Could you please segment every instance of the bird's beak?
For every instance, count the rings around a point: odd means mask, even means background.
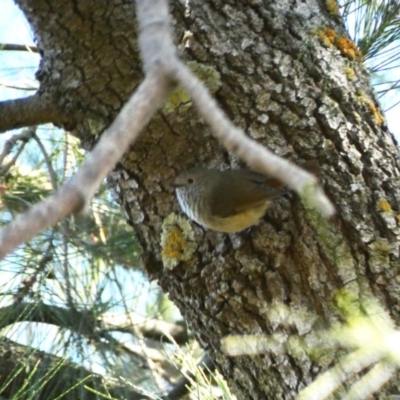
[[[170,184],[170,186],[171,188],[176,189],[181,187],[184,186],[180,184],[173,182],[175,183]]]

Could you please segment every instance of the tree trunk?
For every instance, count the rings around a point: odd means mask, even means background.
[[[320,1],[211,1],[190,1],[190,11],[184,9],[184,2],[172,1],[177,43],[182,43],[183,56],[206,82],[229,117],[252,137],[277,153],[298,163],[312,159],[320,161],[322,186],[335,205],[338,214],[327,224],[310,217],[295,194],[284,195],[271,205],[264,219],[249,231],[230,235],[205,230],[193,223],[195,250],[188,261],[182,261],[174,268],[165,268],[161,259],[163,222],[170,213],[180,211],[169,185],[179,172],[193,166],[224,168],[240,166],[240,161],[231,157],[211,135],[209,128],[198,118],[195,109],[182,93],[176,93],[109,177],[110,186],[114,189],[143,248],[144,267],[151,278],[156,279],[179,308],[199,342],[210,354],[239,399],[289,399],[337,360],[338,352],[329,350],[322,359],[303,352],[301,356],[289,349],[252,356],[228,357],[221,350],[221,339],[227,335],[277,334],[284,343],[297,334],[306,339],[315,332],[345,319],[341,301],[344,297],[363,309],[366,299],[375,296],[397,321],[400,307],[398,235],[399,173],[398,149],[381,116],[361,59],[345,36],[340,17]],[[69,118],[67,126],[88,148],[113,118],[142,77],[137,47],[132,1],[96,0],[55,2],[40,0],[17,0],[33,28],[43,55],[39,73],[41,98],[55,105]],[[380,394],[398,393],[399,384],[393,379]],[[185,31],[193,35],[186,41]]]

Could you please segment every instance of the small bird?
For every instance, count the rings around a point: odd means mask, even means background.
[[[242,231],[258,223],[259,219],[263,217],[269,205],[273,199],[287,192],[282,182],[257,172],[246,170],[226,170],[222,171],[214,169],[194,168],[180,174],[172,185],[176,191],[177,198],[181,208],[189,218],[207,228],[217,231],[230,233]]]

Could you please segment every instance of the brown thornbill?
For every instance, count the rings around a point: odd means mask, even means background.
[[[194,168],[180,174],[172,185],[176,190],[177,198],[181,208],[187,215],[191,219],[203,226],[212,230],[231,233],[241,231],[255,225],[263,216],[272,200],[278,196],[286,192],[281,182],[257,172],[246,170],[226,170],[222,171],[214,169]]]

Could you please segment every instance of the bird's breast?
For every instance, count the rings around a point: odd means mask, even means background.
[[[208,227],[217,231],[225,232],[230,233],[239,232],[244,230],[258,223],[265,213],[266,207],[261,208],[255,208],[226,217],[213,216],[209,219],[208,223]]]
[[[177,190],[177,197],[180,207],[188,217],[204,227],[210,229],[217,231],[230,233],[242,231],[258,223],[260,218],[262,218],[268,206],[269,201],[263,201],[250,207],[241,210],[235,213],[225,216],[218,215],[211,213],[210,208],[201,203],[198,197],[188,195],[188,193]]]
[[[177,192],[177,197],[180,207],[189,218],[204,226],[205,226],[205,224],[201,216],[200,206],[199,201],[191,197],[179,190]]]

